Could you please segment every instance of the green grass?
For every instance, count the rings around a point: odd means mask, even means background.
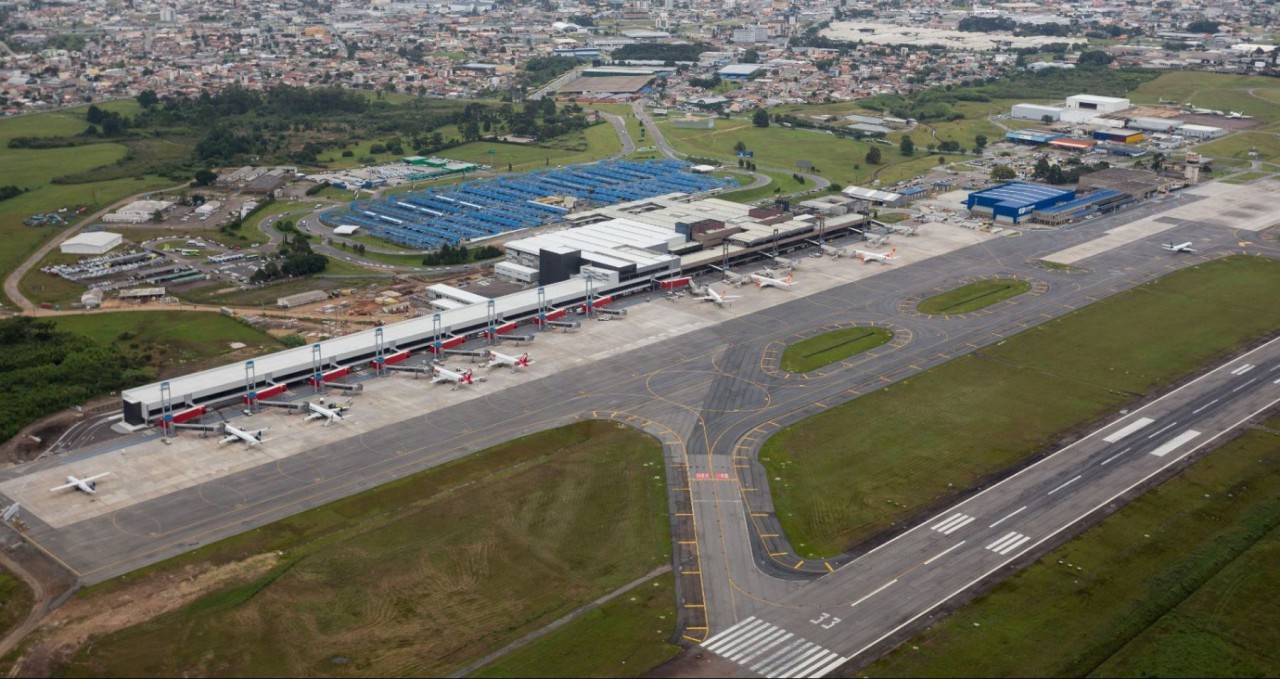
[[[622,596],[586,613],[554,632],[508,654],[471,675],[478,677],[630,677],[642,674],[675,656],[681,648],[669,642],[674,633],[675,615],[672,604],[675,598],[673,574],[666,574],[653,579]]]
[[[932,314],[958,314],[971,312],[985,308],[1027,292],[1031,289],[1031,284],[1025,281],[1009,279],[995,279],[974,282],[928,298],[919,303],[918,309],[921,313]]]
[[[1120,677],[1161,676],[1274,676],[1280,672],[1280,630],[1274,623],[1276,597],[1274,584],[1280,569],[1280,435],[1254,429],[1207,456],[1176,478],[1147,493],[1121,510],[863,671],[869,676],[1089,676]],[[1280,418],[1273,417],[1267,424],[1280,429]]]
[[[32,604],[33,594],[24,582],[7,570],[0,569],[0,638],[6,634],[26,617]]]
[[[276,300],[281,297],[312,290],[329,290],[337,288],[353,288],[372,282],[385,285],[390,275],[380,276],[362,267],[357,267],[362,273],[367,274],[367,278],[353,279],[342,279],[317,277],[291,280],[243,290],[232,284],[207,286],[184,293],[182,297],[185,301],[202,304],[214,304],[243,307],[274,307]],[[335,266],[335,271],[348,272],[347,267]],[[232,290],[224,292],[228,287]]]
[[[1237,132],[1222,138],[1197,146],[1195,150],[1207,156],[1235,158],[1251,160],[1250,151],[1255,149],[1259,155],[1255,159],[1270,162],[1280,161],[1280,138],[1273,134],[1260,132]]]
[[[116,342],[147,348],[159,360],[162,369],[175,369],[181,366],[186,370],[219,362],[220,358],[232,353],[231,342],[240,342],[248,346],[238,353],[259,354],[282,349],[278,341],[263,332],[229,317],[210,312],[146,311],[63,316],[56,319],[58,328],[90,337],[101,344],[109,345]]]
[[[173,577],[192,562],[222,563],[276,550],[285,552],[280,566],[255,582],[232,586],[158,619],[100,638],[57,672],[63,676],[302,675],[444,676],[646,573],[670,559],[662,449],[654,438],[612,422],[583,422],[525,437],[197,550],[155,567],[90,589],[80,595],[91,599],[140,577],[159,579]],[[574,651],[584,656],[624,652],[579,645]]]
[[[791,344],[784,350],[781,360],[782,369],[794,372],[806,372],[817,369],[882,345],[892,340],[894,334],[887,329],[875,327],[852,327],[825,333]]]
[[[1251,183],[1259,179],[1270,176],[1271,173],[1261,172],[1247,172],[1222,180],[1226,183],[1235,184],[1246,184]]]
[[[880,213],[875,219],[880,222],[888,224],[899,223],[915,217],[912,213],[902,212],[893,212],[891,213]]]
[[[1154,80],[1144,83],[1127,96],[1135,103],[1156,104],[1161,98],[1183,104],[1189,102],[1199,107],[1228,111],[1239,111],[1253,116],[1261,122],[1280,122],[1280,110],[1275,105],[1280,86],[1274,79],[1263,77],[1208,73],[1199,71],[1172,71],[1163,74]],[[1248,94],[1250,89],[1256,90],[1256,96]]]
[[[931,503],[943,501],[990,474],[1013,465],[1077,427],[1107,415],[1140,395],[1150,393],[1280,327],[1280,306],[1270,303],[1280,282],[1280,263],[1265,258],[1236,256],[1180,271],[1044,324],[989,347],[854,400],[782,430],[766,442],[759,456],[774,480],[772,490],[780,521],[798,551],[805,556],[827,556],[845,551]],[[849,423],[857,424],[859,436],[849,439]]]

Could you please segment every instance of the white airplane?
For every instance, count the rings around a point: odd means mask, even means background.
[[[888,253],[883,254],[855,249],[853,255],[865,263],[876,262],[883,264],[887,264],[891,260],[896,258],[896,247]]]
[[[529,354],[526,352],[519,356],[513,356],[504,354],[493,350],[489,350],[488,355],[489,360],[488,367],[502,365],[511,367],[511,372],[515,373],[519,367],[528,367],[530,362]]]
[[[68,475],[66,484],[50,489],[50,493],[72,488],[91,495],[96,493],[96,480],[108,476],[111,472],[106,472],[83,478],[78,478],[72,475]]]
[[[224,423],[223,427],[224,431],[227,435],[220,441],[220,445],[240,441],[247,443],[251,448],[264,442],[262,435],[265,430],[261,430],[254,432],[247,431],[239,428],[229,423]]]
[[[739,298],[740,296],[729,295],[726,287],[723,293],[718,293],[709,284],[706,289],[707,295],[694,298],[695,300],[704,301],[709,301],[720,307],[724,307],[733,300]]]
[[[349,409],[349,404],[337,405],[331,408],[326,406],[310,402],[307,402],[309,413],[306,419],[307,421],[324,418],[327,420],[324,426],[343,420],[345,411]]]
[[[1231,111],[1227,113],[1227,117],[1233,119],[1247,119],[1253,117],[1240,112],[1235,111]]]
[[[432,383],[452,382],[454,391],[463,384],[469,385],[473,384],[472,370],[468,369],[460,371],[456,371],[450,370],[441,366],[433,366],[433,378]]]
[[[1170,242],[1162,245],[1162,248],[1168,251],[1179,253],[1185,253],[1192,254],[1196,253],[1196,250],[1192,248],[1192,242],[1186,242],[1179,244],[1175,244]]]
[[[769,287],[788,288],[794,285],[793,274],[788,273],[786,279],[778,279],[754,273],[750,277],[758,287]]]
[[[846,254],[845,250],[828,244],[812,240],[805,241],[808,242],[818,247],[821,253],[832,257],[833,258],[838,258]]]

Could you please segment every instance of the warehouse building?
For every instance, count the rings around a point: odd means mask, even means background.
[[[61,253],[76,255],[103,255],[122,244],[123,238],[121,234],[112,233],[104,231],[98,231],[79,234],[63,242],[60,246]]]
[[[1226,130],[1218,127],[1192,124],[1184,124],[1175,131],[1176,134],[1188,139],[1201,140],[1214,139],[1228,134]]]
[[[1109,168],[1080,176],[1078,184],[1078,191],[1083,192],[1104,189],[1116,191],[1138,200],[1149,198],[1158,193],[1164,193],[1181,188],[1185,183],[1184,179],[1160,174],[1150,171],[1125,168]]]
[[[1093,111],[1099,114],[1120,112],[1131,108],[1130,99],[1084,94],[1070,96],[1066,98],[1066,109]]]
[[[1000,223],[1016,224],[1038,210],[1046,210],[1056,205],[1073,200],[1075,196],[1074,190],[1025,182],[1011,182],[1002,185],[970,193],[965,205],[972,215],[989,218]]]
[[[1124,144],[1134,144],[1143,141],[1145,137],[1143,132],[1135,130],[1095,130],[1092,134],[1093,139],[1103,142],[1110,142]]]
[[[1044,116],[1048,116],[1051,121],[1056,122],[1060,120],[1063,112],[1062,107],[1041,105],[1024,103],[1013,105],[1010,114],[1010,118],[1040,121],[1044,120]]]

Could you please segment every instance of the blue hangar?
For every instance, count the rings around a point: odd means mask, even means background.
[[[968,195],[966,206],[970,213],[976,216],[987,217],[997,222],[1015,224],[1038,210],[1043,210],[1074,199],[1076,193],[1071,189],[1025,182],[1011,182],[1002,185],[974,192]]]

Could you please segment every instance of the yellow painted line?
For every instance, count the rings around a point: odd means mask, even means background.
[[[788,552],[778,552],[774,553],[770,553],[771,558],[772,557],[783,556],[788,554]]]
[[[702,573],[699,571],[684,571],[680,573],[683,575],[699,575]]]
[[[702,643],[706,638],[697,638],[691,637],[687,635],[682,635],[682,638],[686,639],[694,643]]]
[[[687,629],[694,630],[707,630],[710,628],[706,626],[687,626],[686,630]]]
[[[766,517],[770,515],[767,513],[751,513],[752,518],[753,517]]]
[[[763,538],[774,538],[779,536],[779,534],[774,533],[771,533],[767,534],[761,534],[760,537]]]
[[[682,517],[692,517],[694,513],[676,513],[675,516]]]
[[[741,490],[746,491],[757,491],[757,489],[755,488],[744,488]]]
[[[707,607],[703,604],[685,604],[684,607],[687,608],[704,608]]]
[[[824,564],[827,568],[829,572],[834,572],[835,569],[832,566],[829,562],[824,562]]]
[[[793,569],[798,569],[806,562],[803,560],[799,560],[793,567]]]
[[[685,545],[695,545],[697,544],[696,540],[694,541],[679,541],[678,544]]]

